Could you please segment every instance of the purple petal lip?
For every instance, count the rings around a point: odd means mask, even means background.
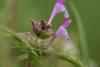
[[[65,15],[66,16],[67,15],[68,16],[69,15],[64,5],[58,2],[57,2],[54,7],[50,17],[48,21],[48,24],[52,24],[51,23],[54,18],[56,14],[65,12],[64,16]]]
[[[63,37],[68,36],[68,31],[62,26],[60,26],[56,33],[56,36],[60,36]]]
[[[56,14],[63,13],[64,13],[64,18],[65,18],[63,22],[55,33],[54,35],[55,35],[51,40],[49,44],[48,43],[47,47],[50,46],[56,37],[57,36],[58,37],[62,37],[65,43],[69,38],[69,37],[67,29],[64,27],[67,27],[71,24],[72,20],[70,19],[69,14],[67,10],[67,8],[65,8],[64,4],[63,4],[65,0],[57,0],[57,1],[54,7],[50,17],[48,21],[47,25],[50,25],[52,21],[56,15]]]
[[[71,24],[72,20],[70,19],[64,19],[64,20],[61,26],[66,27],[67,27]]]
[[[71,19],[67,19],[65,18],[62,24],[58,29],[56,33],[56,36],[60,36],[67,40],[69,38],[68,33],[68,31],[64,28],[67,27],[71,24],[72,20]]]
[[[57,2],[61,3],[62,4],[63,4],[65,0],[57,0]]]

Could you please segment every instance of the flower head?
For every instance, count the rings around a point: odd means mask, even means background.
[[[48,45],[46,47],[47,49],[50,45],[51,47],[51,45],[57,36],[58,37],[62,37],[62,38],[64,41],[65,42],[69,39],[68,30],[67,32],[66,27],[68,27],[71,23],[72,22],[69,16],[69,14],[67,10],[64,5],[64,1],[66,0],[57,0],[57,1],[54,7],[50,17],[47,23],[43,20],[39,21],[36,22],[32,21],[33,29],[33,31],[38,38],[42,39],[46,39],[52,36],[54,37],[50,40],[50,41]],[[60,14],[58,13],[63,13],[64,15],[64,21],[63,22],[55,33],[53,32],[50,25],[52,21],[56,15],[56,14]],[[41,23],[36,23],[39,22]]]
[[[64,20],[61,26],[66,27],[67,27],[71,24],[72,20],[70,19],[64,19]]]
[[[50,25],[56,14],[63,13],[64,13],[64,18],[65,18],[63,22],[54,35],[50,42],[47,46],[47,47],[51,45],[55,38],[59,36],[63,38],[61,39],[63,39],[65,43],[69,38],[68,31],[64,28],[68,27],[71,23],[72,22],[70,18],[69,19],[69,14],[67,10],[63,4],[64,2],[64,0],[57,0],[57,1],[54,7],[50,17],[47,24]]]
[[[65,0],[57,0],[57,2],[61,3],[62,4],[63,4]]]
[[[67,18],[69,18],[69,15],[67,10],[63,4],[64,2],[64,0],[57,0],[57,1],[54,7],[50,17],[48,21],[48,24],[52,24],[51,23],[54,18],[56,14],[60,13],[64,13],[64,17]]]
[[[62,24],[59,28],[56,33],[56,36],[60,36],[64,38],[64,40],[65,40],[69,39],[68,32],[65,28],[66,27],[67,27],[71,24],[71,20],[69,19],[64,19],[63,23]]]

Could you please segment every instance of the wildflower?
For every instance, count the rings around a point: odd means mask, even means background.
[[[47,25],[46,21],[42,20],[40,21],[30,21],[32,22],[33,30],[34,34],[35,32],[36,37],[40,38],[41,39],[46,39],[53,35],[53,32],[50,25]]]
[[[68,32],[65,28],[69,26],[71,23],[71,19],[64,19],[63,23],[62,24],[58,29],[56,33],[56,36],[60,36],[64,38],[64,40],[65,40],[69,39]]]
[[[63,4],[64,2],[64,0],[57,0],[57,1],[54,7],[49,20],[48,19],[48,24],[52,24],[51,23],[54,18],[56,14],[60,13],[64,13],[64,17],[67,18],[69,18],[69,15],[67,10]]]
[[[65,0],[58,0],[56,1],[63,4]]]
[[[39,21],[37,21],[41,23],[34,23],[36,22],[32,21],[33,28],[33,32],[37,35],[36,36],[42,39],[45,39],[51,36],[53,36],[49,43],[46,47],[47,49],[50,45],[51,47],[51,45],[55,39],[55,38],[59,36],[63,38],[64,40],[65,41],[69,39],[68,32],[65,28],[69,26],[71,23],[71,19],[69,18],[69,14],[67,10],[63,4],[64,4],[64,0],[57,0],[57,1],[52,12],[50,17],[47,23],[46,24],[44,20]],[[50,25],[56,14],[60,14],[58,13],[64,13],[64,18],[65,18],[63,22],[56,32],[54,32],[56,33],[52,32],[51,26]]]
[[[69,14],[67,10],[63,4],[64,2],[64,0],[57,0],[57,1],[51,14],[50,19],[49,19],[47,24],[50,25],[56,14],[63,13],[64,13],[64,18],[65,18],[62,24],[58,29],[56,33],[55,33],[53,37],[47,46],[48,47],[52,44],[56,37],[59,36],[63,38],[65,42],[66,41],[69,39],[68,32],[65,28],[69,26],[71,23],[72,22],[70,18],[69,20]]]

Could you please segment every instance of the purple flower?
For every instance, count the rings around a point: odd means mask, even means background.
[[[62,4],[63,4],[65,0],[57,0],[57,2],[61,3]]]
[[[61,26],[66,27],[67,27],[71,24],[72,20],[70,19],[64,19],[64,20]]]
[[[64,2],[64,0],[57,0],[57,1],[54,7],[50,17],[47,24],[50,25],[56,14],[63,13],[64,13],[64,18],[65,18],[62,24],[58,29],[56,33],[54,35],[50,42],[47,46],[47,49],[50,45],[51,47],[51,45],[55,39],[55,38],[59,36],[63,38],[65,42],[69,39],[68,31],[64,28],[68,27],[71,23],[73,21],[69,18],[69,14],[67,10],[63,4]]]
[[[48,24],[52,24],[51,23],[54,18],[56,14],[60,13],[64,13],[64,17],[67,18],[69,18],[69,15],[67,10],[63,4],[64,0],[57,0],[57,1],[54,7],[49,20],[48,19]]]
[[[68,27],[71,23],[71,19],[64,19],[63,23],[62,24],[59,28],[56,33],[56,36],[61,36],[65,41],[69,39],[68,32],[65,28],[66,27]]]
[[[68,34],[67,30],[64,28],[67,27],[71,24],[71,20],[69,19],[65,19],[61,26],[59,27],[56,33],[57,36],[61,36],[67,34]]]

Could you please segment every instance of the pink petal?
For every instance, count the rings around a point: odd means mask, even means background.
[[[48,24],[51,24],[52,20],[54,19],[55,15],[59,13],[66,12],[66,15],[68,16],[70,14],[67,14],[68,13],[67,10],[66,10],[64,5],[60,3],[57,2],[55,5],[50,17],[48,21]],[[64,15],[65,15],[65,14],[64,13]]]
[[[62,37],[65,42],[69,39],[68,31],[62,26],[61,26],[56,33],[56,36]]]
[[[68,31],[62,26],[60,26],[56,33],[56,36],[67,36],[68,35]]]
[[[67,27],[71,24],[72,20],[70,19],[64,19],[64,20],[61,26],[66,27]]]
[[[58,0],[56,1],[63,4],[65,0]]]

